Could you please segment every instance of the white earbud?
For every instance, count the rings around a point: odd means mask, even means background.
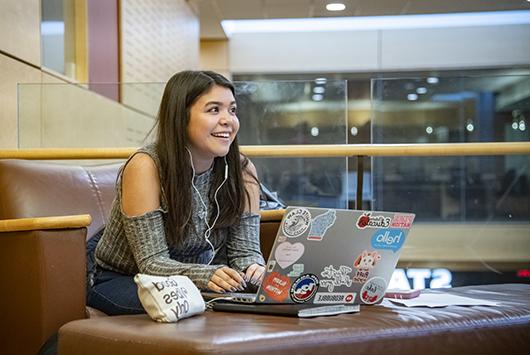
[[[215,248],[209,239],[212,231],[220,215],[220,209],[219,204],[217,198],[217,194],[228,178],[228,165],[225,157],[224,159],[225,163],[224,179],[216,190],[214,194],[214,201],[216,205],[217,209],[217,214],[211,226],[209,225],[207,217],[208,217],[208,208],[203,200],[201,195],[194,183],[195,171],[193,163],[191,151],[186,147],[190,157],[190,161],[193,174],[191,181],[192,187],[196,192],[199,198],[201,204],[205,210],[206,214],[205,218],[205,222],[207,229],[204,234],[204,238],[211,248],[212,250],[212,255],[207,265],[211,264],[215,256],[216,252]]]

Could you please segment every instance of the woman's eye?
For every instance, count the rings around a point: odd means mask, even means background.
[[[219,112],[219,108],[217,107],[213,107],[209,109],[208,112],[212,112],[215,113]]]
[[[231,107],[230,109],[230,113],[235,114],[237,113],[237,107]]]

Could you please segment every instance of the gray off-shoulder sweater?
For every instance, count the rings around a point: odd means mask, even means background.
[[[116,187],[117,192],[104,233],[97,246],[95,254],[97,264],[105,269],[129,275],[133,275],[139,272],[152,275],[186,275],[201,289],[206,289],[208,282],[215,271],[222,266],[227,265],[242,272],[253,263],[264,265],[264,260],[260,250],[259,235],[259,215],[248,213],[242,215],[239,224],[223,229],[214,229],[209,239],[217,251],[211,265],[206,264],[212,256],[212,250],[204,237],[207,227],[204,219],[209,220],[211,215],[217,213],[215,203],[209,200],[208,194],[210,187],[212,169],[194,177],[194,183],[207,207],[207,216],[196,192],[192,193],[192,211],[191,224],[196,228],[190,227],[186,228],[186,235],[177,246],[170,248],[166,240],[165,223],[169,207],[164,192],[161,190],[161,207],[140,216],[129,217],[122,212],[121,185],[122,172],[129,159],[119,171]],[[153,145],[149,145],[136,151],[148,154],[153,159],[160,172],[160,162]]]

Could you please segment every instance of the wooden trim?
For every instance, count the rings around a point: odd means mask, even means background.
[[[265,210],[259,211],[259,212],[261,216],[261,221],[278,221],[278,223],[282,219],[285,212],[285,211],[286,210],[283,209],[279,210]]]
[[[241,149],[244,153],[250,156],[263,157],[343,157],[348,156],[350,157],[364,155],[369,156],[449,156],[472,155],[495,155],[530,154],[530,142],[493,142],[489,143],[454,143],[432,144],[349,144],[341,145],[272,145],[250,146],[242,146]]]
[[[0,220],[0,232],[6,232],[25,231],[38,230],[61,229],[69,229],[86,227],[91,224],[92,220],[91,215],[74,215],[70,216],[39,217],[35,218],[24,218],[16,219]]]
[[[16,159],[39,160],[68,160],[97,159],[125,159],[135,152],[137,148],[85,148],[80,149],[74,148],[38,148],[34,149],[6,150],[0,150],[0,159]]]
[[[76,73],[75,74],[75,79],[79,82],[84,83],[88,83],[89,79],[88,47],[87,29],[88,24],[87,17],[87,0],[74,0],[74,18],[75,38],[74,40]]]
[[[530,154],[530,142],[493,142],[489,143],[453,143],[431,144],[355,144],[333,145],[265,145],[255,146],[251,145],[241,146],[241,151],[251,157],[281,157],[285,158],[300,157],[308,157],[312,158],[323,157],[350,157],[363,155],[368,156],[462,156],[523,155]],[[56,160],[103,159],[124,159],[130,156],[137,148],[131,147],[127,148],[46,148],[11,150],[0,150],[0,159]]]

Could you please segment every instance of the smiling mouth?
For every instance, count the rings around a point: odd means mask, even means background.
[[[224,132],[222,133],[212,133],[211,135],[217,138],[223,138],[227,139],[230,138],[230,133]]]

